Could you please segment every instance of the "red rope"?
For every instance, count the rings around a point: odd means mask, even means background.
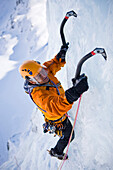
[[[67,154],[69,149],[70,141],[71,143],[72,136],[76,122],[78,114],[79,109],[82,96],[82,94],[79,99],[78,105],[75,117],[73,126],[69,140],[67,147],[67,149],[63,159],[63,163],[62,161],[58,169],[62,170],[60,169],[62,168],[64,163],[66,159]]]

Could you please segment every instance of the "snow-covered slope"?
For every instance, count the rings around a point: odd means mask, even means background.
[[[16,133],[21,133],[19,132],[25,131],[30,120],[31,114],[35,105],[29,100],[28,96],[24,93],[23,86],[23,80],[20,75],[18,71],[19,64],[23,61],[29,59],[37,58],[41,56],[42,61],[44,61],[43,56],[45,56],[46,51],[47,47],[48,35],[46,23],[46,5],[45,0],[40,1],[28,0],[13,0],[9,1],[5,0],[0,2],[0,62],[0,165],[7,160],[7,154],[8,154],[6,145],[9,138]],[[40,23],[40,18],[43,21]],[[43,11],[42,13],[41,15],[41,11]]]
[[[68,1],[69,0],[61,1],[55,1],[47,0],[46,7],[47,26],[49,35],[48,40],[48,50],[46,55],[38,58],[42,62],[45,60],[51,59],[58,51],[61,45],[61,41],[59,31],[60,24],[67,11],[74,9],[78,13],[78,18],[70,18],[65,27],[66,40],[70,42],[70,47],[67,53],[67,59],[66,57],[67,64],[57,75],[65,90],[72,85],[71,80],[74,76],[76,66],[81,57],[88,53],[96,47],[103,47],[106,49],[108,56],[107,62],[105,62],[101,55],[97,55],[93,58],[87,61],[84,65],[82,71],[86,73],[88,77],[90,87],[88,92],[83,95],[81,103],[78,117],[75,129],[75,140],[71,143],[68,155],[70,159],[66,161],[62,169],[71,170],[89,170],[93,169],[100,170],[109,170],[113,169],[113,144],[112,146],[113,138],[113,113],[112,108],[113,94],[112,87],[113,82],[112,78],[113,72],[112,66],[113,62],[113,52],[112,48],[113,40],[113,20],[112,22],[113,14],[113,1],[108,0],[100,2],[98,1],[83,0],[74,1],[76,0]],[[60,161],[55,158],[50,157],[46,150],[52,147],[56,144],[58,137],[53,138],[53,135],[47,134],[43,134],[42,130],[43,118],[39,110],[34,109],[27,131],[21,134],[15,135],[9,140],[9,159],[1,167],[1,169],[8,169],[36,170],[45,169],[47,170],[58,169]],[[73,122],[77,106],[77,101],[69,113],[71,121]],[[35,6],[38,11],[39,7],[41,1],[37,2],[34,0],[30,2],[35,2]],[[37,51],[35,47],[31,54],[35,59],[36,57]],[[45,11],[40,11],[39,15],[42,16]],[[35,10],[31,11],[31,15],[33,16]],[[32,40],[33,41],[36,43],[35,35]],[[27,53],[30,48],[28,46]],[[34,28],[36,25],[34,21]],[[35,30],[38,30],[37,26]],[[43,43],[43,37],[42,39],[42,45]],[[40,47],[40,40],[39,43],[39,48]]]

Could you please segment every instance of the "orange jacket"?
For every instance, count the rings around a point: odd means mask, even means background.
[[[65,92],[62,86],[60,85],[58,88],[60,95],[58,93],[57,89],[54,87],[49,87],[49,89],[48,90],[46,86],[37,87],[33,88],[33,90],[31,94],[33,100],[41,111],[45,116],[45,118],[49,119],[50,120],[56,120],[61,118],[67,111],[71,109],[72,105],[71,103],[70,105],[65,96]],[[65,62],[61,62],[56,59],[56,56],[55,58],[49,61],[44,63],[43,65],[47,67],[46,68],[49,72],[48,71],[48,76],[50,80],[49,84],[53,85],[52,80],[55,84],[59,83],[58,79],[55,76],[56,72],[58,71],[64,66]]]

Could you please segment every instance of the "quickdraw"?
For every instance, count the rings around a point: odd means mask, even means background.
[[[43,124],[43,132],[45,133],[49,132],[51,134],[55,133],[54,138],[56,135],[56,133],[59,137],[63,137],[62,131],[64,128],[63,124],[62,123],[56,124],[52,124],[48,122],[47,122]]]

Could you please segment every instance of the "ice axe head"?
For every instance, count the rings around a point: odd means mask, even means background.
[[[77,15],[73,10],[66,13],[67,18],[68,17],[72,16],[77,17]]]
[[[106,52],[104,48],[96,48],[93,50],[95,54],[100,54],[105,58],[103,59],[107,60],[107,56]]]

